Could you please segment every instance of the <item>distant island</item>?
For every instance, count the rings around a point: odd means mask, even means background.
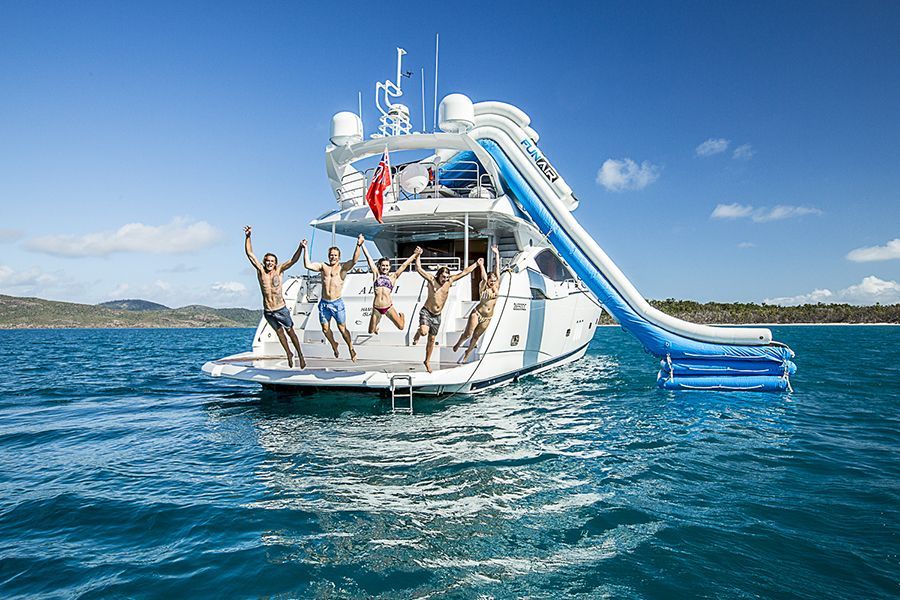
[[[29,298],[0,295],[0,329],[59,328],[194,328],[257,327],[263,311],[240,308],[228,308],[218,309],[200,305],[192,305],[173,309],[160,304],[142,300],[119,300],[92,305],[52,301],[35,298]]]
[[[118,300],[91,305],[0,295],[0,329],[57,328],[182,328],[257,327],[262,311],[242,308],[215,308],[199,305],[171,308],[161,304],[139,299]],[[865,306],[856,306],[845,304],[811,304],[787,307],[752,303],[701,303],[683,300],[667,299],[662,301],[650,300],[652,305],[663,312],[684,320],[705,324],[835,324],[900,323],[900,304]],[[605,311],[601,319],[601,324],[615,324]]]
[[[714,302],[702,303],[686,300],[677,300],[670,298],[665,300],[649,300],[651,305],[669,315],[691,322],[703,324],[741,325],[758,324],[851,324],[900,323],[900,304],[864,306],[858,306],[846,304],[807,304],[796,306],[785,306],[750,303],[724,303]],[[614,322],[605,311],[600,323],[610,324]]]
[[[154,302],[138,299],[124,299],[120,300],[109,301],[97,304],[96,306],[112,309],[123,310],[138,311],[171,310],[170,307]]]

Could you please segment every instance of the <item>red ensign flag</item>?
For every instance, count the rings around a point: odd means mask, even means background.
[[[365,196],[366,200],[378,222],[383,224],[382,217],[382,213],[384,201],[384,192],[391,184],[391,180],[389,158],[387,147],[384,152],[381,160],[374,174]]]

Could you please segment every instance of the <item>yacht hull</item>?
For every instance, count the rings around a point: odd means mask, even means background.
[[[526,377],[563,367],[583,357],[590,343],[585,344],[561,356],[550,357],[531,364],[525,364],[525,353],[521,352],[498,361],[495,357],[489,363],[477,361],[448,369],[442,369],[429,373],[419,364],[392,363],[379,366],[372,361],[360,361],[357,367],[347,361],[332,361],[330,366],[327,360],[310,359],[306,369],[290,368],[284,358],[266,357],[261,358],[249,352],[207,362],[202,368],[203,372],[213,377],[220,377],[260,384],[267,389],[290,392],[301,391],[339,390],[350,392],[373,392],[389,396],[392,386],[392,378],[398,375],[410,375],[414,394],[419,395],[475,394],[493,389]],[[407,390],[405,381],[398,385]]]

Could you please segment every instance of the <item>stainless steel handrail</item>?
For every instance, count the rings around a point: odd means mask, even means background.
[[[441,267],[448,267],[452,271],[461,270],[461,260],[457,257],[437,257],[421,257],[420,261],[424,270],[429,271],[436,270]],[[356,262],[356,265],[351,269],[351,273],[366,273],[370,272],[367,261],[363,261]],[[391,271],[395,271],[408,258],[404,257],[392,257],[387,259],[390,261]],[[415,268],[414,262],[407,270],[407,273]],[[372,259],[376,263],[378,259]]]
[[[443,168],[441,161],[427,161],[416,163],[405,163],[397,166],[389,191],[385,196],[385,204],[391,204],[401,200],[438,197],[483,198],[488,194],[495,195],[495,188],[489,174],[484,172],[477,161],[458,161],[452,169]],[[355,171],[344,175],[341,180],[341,185],[337,191],[337,202],[343,207],[348,202],[351,207],[365,205],[365,194],[377,167],[371,167],[363,172]],[[400,189],[398,175],[408,164],[422,164],[431,170],[434,180],[423,190],[415,195]],[[448,179],[441,180],[441,175],[455,174]]]

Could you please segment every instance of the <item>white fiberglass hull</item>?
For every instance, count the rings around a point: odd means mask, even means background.
[[[523,366],[524,353],[467,364],[428,373],[421,363],[380,363],[360,359],[356,364],[343,360],[309,359],[306,369],[288,367],[286,359],[273,357],[259,358],[250,352],[208,362],[202,366],[203,372],[213,377],[222,377],[261,384],[265,387],[289,390],[295,388],[323,389],[328,388],[389,393],[392,387],[391,378],[397,375],[411,375],[414,394],[433,395],[479,393],[517,380],[522,377],[564,366],[583,357],[588,347],[587,343],[571,352]],[[400,385],[405,389],[405,382]]]

